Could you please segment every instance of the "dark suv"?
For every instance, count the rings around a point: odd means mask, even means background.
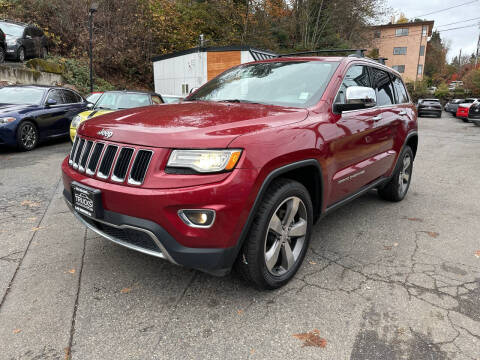
[[[416,112],[399,73],[372,60],[359,57],[282,57],[240,65],[228,70],[207,83],[180,103],[123,110],[93,118],[80,125],[70,154],[62,164],[65,199],[76,217],[89,228],[114,243],[188,267],[219,275],[227,273],[234,265],[244,277],[260,288],[277,288],[289,281],[300,267],[308,247],[314,223],[332,211],[372,189],[376,189],[381,198],[395,202],[404,199],[409,188],[418,141]]]
[[[10,21],[0,21],[0,29],[6,34],[6,57],[9,58],[15,59],[21,62],[30,57],[40,57],[45,58],[48,54],[48,41],[42,30],[33,25]]]

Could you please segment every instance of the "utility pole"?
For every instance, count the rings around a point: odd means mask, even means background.
[[[479,37],[478,39],[476,52],[475,59],[475,70],[477,67],[479,54],[480,52],[480,34],[479,32]]]
[[[93,92],[93,87],[94,89],[93,82],[93,14],[97,11],[98,7],[98,3],[94,2],[93,2],[90,7],[89,12],[89,55],[90,65],[89,63],[90,71],[90,92]]]

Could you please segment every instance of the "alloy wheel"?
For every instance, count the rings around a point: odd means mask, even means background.
[[[19,60],[20,62],[24,62],[25,58],[25,53],[23,48],[22,47],[19,51]]]
[[[293,196],[286,199],[277,207],[270,220],[265,238],[264,255],[267,270],[274,276],[280,276],[292,269],[298,260],[305,244],[305,239],[307,231],[307,211],[304,202],[298,197]]]
[[[30,149],[33,148],[36,142],[37,138],[36,130],[32,124],[27,124],[22,125],[21,132],[21,138],[22,144],[26,149]]]
[[[411,177],[412,161],[410,154],[406,153],[403,159],[403,160],[401,169],[400,169],[398,181],[399,181],[399,192],[402,197],[405,194],[408,189]]]

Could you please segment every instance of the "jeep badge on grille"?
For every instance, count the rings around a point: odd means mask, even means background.
[[[110,138],[113,134],[113,132],[108,130],[103,129],[98,132],[97,131],[97,135],[103,136],[106,139]]]

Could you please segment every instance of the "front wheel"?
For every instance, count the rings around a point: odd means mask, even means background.
[[[36,126],[32,122],[28,121],[23,121],[19,126],[17,130],[17,144],[19,149],[23,151],[29,151],[34,149],[38,143],[38,132]]]
[[[286,284],[295,275],[302,263],[308,248],[313,220],[313,206],[308,190],[299,182],[287,179],[278,179],[268,189],[258,209],[246,240],[236,262],[236,269],[245,279],[261,289],[276,289]]]
[[[383,187],[378,189],[378,193],[380,197],[386,200],[396,202],[403,200],[407,193],[411,182],[413,167],[413,161],[414,157],[411,149],[407,144],[404,148],[399,157],[398,163],[393,175],[389,182]]]

